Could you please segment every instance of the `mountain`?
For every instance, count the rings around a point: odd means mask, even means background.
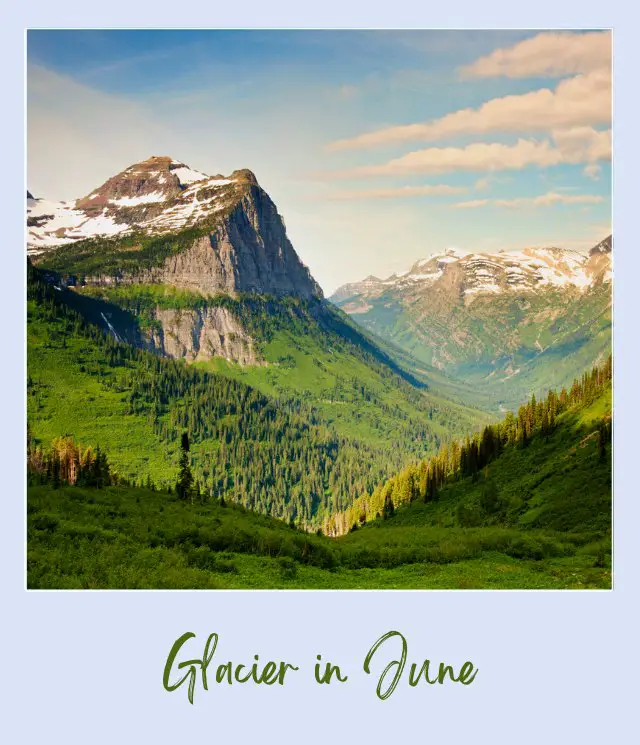
[[[249,169],[235,171],[228,177],[219,176],[210,177],[168,157],[155,156],[124,170],[84,197],[72,202],[50,202],[40,199],[27,198],[28,252],[35,262],[67,274],[82,276],[82,284],[111,284],[140,282],[165,284],[202,294],[250,292],[307,297],[322,297],[322,291],[300,260],[286,235],[284,223],[272,201]]]
[[[362,281],[340,287],[330,299],[363,327],[397,346],[424,364],[438,369],[469,384],[486,386],[497,405],[514,405],[532,390],[566,384],[581,370],[607,355],[611,338],[611,236],[584,254],[560,248],[530,248],[518,253],[467,254],[451,249],[416,262],[406,273],[381,279],[371,276]]]
[[[364,307],[369,299],[374,299],[387,292],[403,293],[407,296],[423,293],[428,289],[449,294],[452,300],[464,299],[470,305],[475,294],[490,293],[543,291],[549,287],[574,287],[583,289],[603,281],[610,281],[611,235],[586,255],[574,251],[558,248],[529,248],[519,253],[465,254],[453,248],[416,262],[406,273],[381,280],[371,275],[361,282],[343,285],[330,299],[337,304],[354,303],[350,313],[359,314],[358,302]]]
[[[283,221],[270,198],[250,171],[235,171],[228,179],[204,176],[169,158],[153,158],[128,168],[71,205],[63,205],[52,218],[40,199],[29,205],[30,230],[41,242],[29,257],[29,289],[29,421],[34,437],[45,446],[64,433],[107,449],[120,474],[170,485],[176,466],[176,447],[182,427],[189,430],[193,471],[207,490],[218,489],[229,499],[275,516],[318,521],[322,512],[347,506],[352,495],[411,458],[433,452],[450,434],[460,434],[487,421],[486,412],[461,404],[425,380],[420,380],[339,309],[329,303],[288,240]],[[64,228],[69,210],[82,215],[83,224]],[[110,224],[118,226],[118,234],[104,234]]]
[[[27,197],[28,253],[33,263],[52,272],[50,279],[59,286],[74,286],[77,295],[99,295],[134,312],[126,317],[113,306],[75,302],[77,311],[88,311],[94,322],[122,339],[167,356],[199,361],[219,357],[246,365],[261,363],[257,342],[228,304],[211,304],[211,299],[252,294],[322,300],[322,291],[296,253],[287,236],[284,223],[269,195],[260,186],[250,170],[237,170],[228,177],[210,177],[171,158],[155,156],[122,171],[84,197],[72,203],[52,203]]]
[[[108,451],[110,463],[124,479],[170,487],[175,481],[181,432],[189,432],[191,467],[205,494],[213,494],[273,516],[316,524],[326,512],[347,507],[354,496],[412,458],[434,452],[450,433],[461,434],[488,420],[486,415],[447,400],[403,378],[377,348],[338,311],[299,299],[248,298],[229,307],[259,340],[264,363],[241,365],[218,358],[189,364],[151,351],[120,336],[128,322],[134,327],[136,317],[121,308],[51,283],[43,270],[28,267],[27,337],[28,341],[27,409],[30,434],[37,446],[49,451],[56,439],[70,435],[80,444]],[[111,320],[99,326],[109,312]]]
[[[574,388],[550,421],[542,401],[517,413],[525,434],[518,440],[513,417],[492,428],[505,452],[487,451],[486,425],[496,416],[462,402],[490,397],[493,404],[539,388],[604,354],[610,341],[610,240],[583,258],[554,248],[514,257],[466,256],[451,252],[417,263],[407,275],[344,290],[341,303],[363,309],[350,316],[328,301],[292,246],[276,207],[249,170],[212,178],[166,156],[133,165],[73,203],[50,203],[26,193],[29,248],[27,281],[28,557],[30,587],[136,587],[603,586],[610,584],[607,487],[610,467],[602,434],[609,425],[604,396],[579,410]],[[439,502],[406,505],[421,489],[426,457],[438,476]],[[183,500],[173,493],[179,464],[192,472],[195,485]],[[395,518],[377,521],[376,503],[389,490],[399,509]],[[500,492],[484,515],[488,466]],[[363,521],[367,524],[340,538],[309,534],[329,525],[338,534]],[[448,474],[443,453],[460,453],[459,468]],[[190,447],[181,453],[180,442],[186,431]],[[586,375],[579,390],[592,394]],[[375,323],[358,325],[363,315]]]

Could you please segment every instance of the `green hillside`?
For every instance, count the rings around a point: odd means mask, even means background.
[[[580,371],[607,357],[611,349],[611,289],[609,284],[598,284],[584,293],[574,289],[549,289],[543,293],[480,295],[470,303],[437,302],[438,298],[418,297],[410,301],[397,297],[391,292],[367,299],[366,310],[360,310],[352,316],[359,324],[417,360],[414,370],[431,366],[435,355],[446,362],[444,368],[448,376],[480,391],[484,408],[512,408],[532,392],[541,393],[551,388],[569,384]],[[349,307],[351,297],[337,302],[340,307]]]
[[[509,446],[476,474],[441,485],[434,500],[399,505],[387,519],[374,520],[338,539],[305,533],[278,521],[214,499],[189,503],[167,493],[140,488],[33,485],[28,489],[28,587],[251,588],[606,588],[611,586],[611,448],[608,437],[611,406],[611,386],[605,383],[595,394],[593,390],[558,416],[552,432],[534,433],[525,445]]]
[[[205,296],[161,285],[127,285],[116,287],[80,287],[69,293],[68,301],[86,317],[94,319],[99,309],[114,318],[114,327],[123,338],[135,341],[143,330],[153,325],[155,309],[223,307],[230,310],[256,341],[263,364],[241,365],[217,356],[205,361],[193,362],[195,367],[244,382],[272,397],[310,404],[331,425],[342,435],[381,445],[393,438],[398,448],[405,449],[398,437],[413,447],[432,449],[435,442],[454,434],[459,434],[486,422],[489,416],[480,409],[455,402],[465,397],[455,385],[441,382],[441,374],[432,385],[430,377],[414,375],[407,361],[384,349],[345,314],[326,302],[288,297],[275,297],[246,294],[233,298],[227,295]]]
[[[255,334],[260,331],[264,353],[271,364],[245,368],[220,361],[187,365],[184,361],[163,359],[125,343],[120,344],[86,319],[97,320],[107,307],[105,300],[51,288],[39,271],[30,267],[28,313],[28,419],[33,438],[46,449],[57,436],[72,435],[79,444],[103,447],[120,476],[144,484],[149,479],[165,488],[174,481],[178,458],[177,445],[182,430],[190,431],[192,467],[203,491],[239,502],[258,511],[307,524],[316,522],[329,512],[346,508],[355,494],[370,488],[412,458],[436,451],[443,439],[471,429],[487,420],[484,414],[441,399],[423,386],[412,383],[338,312],[292,300],[222,298],[217,301],[235,305],[238,314],[246,316]],[[142,313],[133,313],[121,297],[121,307],[110,303],[108,312],[123,338],[128,323],[131,336]],[[124,298],[131,304],[145,302],[140,293],[130,293]],[[194,302],[193,296],[179,297],[171,302]]]

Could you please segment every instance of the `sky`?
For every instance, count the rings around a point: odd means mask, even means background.
[[[611,37],[607,31],[33,31],[27,33],[27,187],[37,197],[67,201],[84,196],[119,171],[152,155],[168,155],[212,176],[248,167],[276,203],[296,251],[328,295],[342,283],[405,272],[416,260],[452,247],[469,252],[494,252],[549,244],[585,251],[611,233]]]

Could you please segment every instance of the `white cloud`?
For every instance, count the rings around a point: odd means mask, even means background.
[[[504,208],[529,208],[548,207],[560,204],[564,205],[585,204],[595,204],[604,202],[604,197],[600,195],[583,195],[565,194],[554,192],[549,192],[535,197],[529,197],[506,199],[495,199],[491,200],[485,199],[473,200],[454,204],[450,206],[455,209],[465,209],[492,206]]]
[[[493,205],[500,207],[518,208],[527,207],[546,207],[558,204],[566,205],[581,204],[595,204],[604,202],[604,197],[600,195],[583,195],[563,194],[555,192],[548,192],[533,198],[518,198],[494,200]]]
[[[399,198],[428,196],[451,195],[459,194],[467,192],[467,188],[442,184],[437,185],[407,186],[392,188],[387,188],[356,190],[339,191],[328,194],[326,198],[338,200],[367,199],[388,198]]]
[[[492,180],[488,177],[482,177],[475,182],[475,190],[480,191],[485,191],[489,189]]]
[[[611,64],[611,34],[607,31],[582,33],[568,32],[543,32],[534,37],[520,42],[511,47],[498,49],[460,70],[462,77],[493,77],[502,76],[512,78],[543,77],[560,77],[609,68]]]
[[[458,203],[451,205],[452,208],[457,209],[471,209],[486,206],[491,202],[487,199],[477,199]]]
[[[553,131],[552,136],[555,144],[550,140],[519,139],[515,144],[491,143],[473,143],[463,147],[433,147],[412,152],[379,165],[364,166],[337,172],[329,175],[345,178],[419,174],[433,174],[458,171],[483,171],[518,170],[529,166],[543,168],[564,164],[594,163],[599,160],[608,160],[611,156],[611,130],[599,132],[587,126],[568,130]]]
[[[475,109],[469,108],[456,111],[429,122],[391,127],[330,143],[326,150],[333,151],[372,147],[414,141],[434,141],[452,136],[470,134],[485,134],[495,132],[529,132],[548,131],[555,128],[609,124],[611,120],[611,71],[606,68],[561,81],[554,90],[546,88],[521,94],[492,99]]]
[[[611,138],[611,130],[598,131],[590,127],[576,127],[571,129],[553,130],[552,135],[558,148],[562,153],[565,163],[578,163],[583,162],[592,163],[611,160],[612,143]]]

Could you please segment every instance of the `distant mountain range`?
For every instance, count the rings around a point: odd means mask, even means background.
[[[406,273],[382,279],[370,276],[360,282],[343,285],[329,299],[365,328],[412,355],[426,365],[440,369],[468,383],[486,385],[496,400],[511,403],[539,387],[561,385],[587,366],[603,359],[609,352],[611,337],[610,323],[612,262],[612,239],[610,235],[586,254],[555,247],[526,249],[517,253],[464,253],[451,249],[416,262]]]
[[[520,252],[480,253],[463,253],[456,249],[450,249],[418,261],[404,274],[395,274],[385,279],[369,276],[363,281],[340,286],[330,298],[335,304],[350,302],[348,312],[355,314],[366,311],[364,307],[369,299],[375,299],[389,292],[399,293],[409,298],[428,291],[445,290],[452,295],[470,302],[474,294],[487,293],[543,291],[550,286],[588,288],[599,282],[611,280],[611,257],[612,239],[610,235],[586,255],[571,250],[559,248],[527,248]]]

